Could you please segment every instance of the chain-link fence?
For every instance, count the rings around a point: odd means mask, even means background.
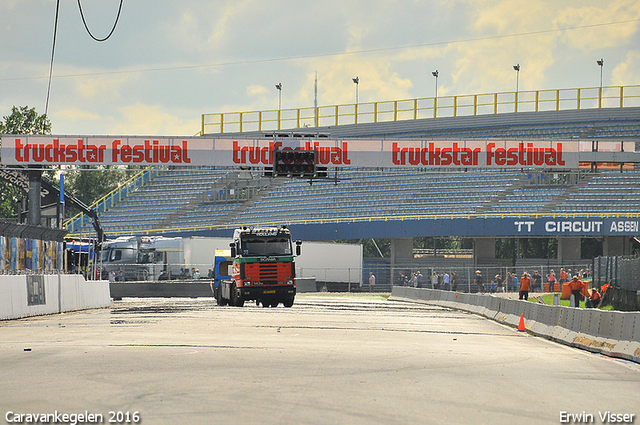
[[[635,258],[619,256],[595,257],[593,263],[593,274],[594,284],[599,287],[603,285],[608,284],[629,291],[640,291],[640,258]]]

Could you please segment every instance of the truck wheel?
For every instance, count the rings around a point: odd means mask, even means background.
[[[233,283],[231,287],[231,302],[234,306],[239,307],[243,307],[244,303],[244,298],[243,300],[242,296],[238,296],[235,283]]]
[[[216,294],[216,301],[218,306],[224,306],[227,304],[227,300],[226,300],[222,297],[220,288],[219,288],[215,290]]]
[[[294,298],[289,298],[291,299],[285,299],[283,302],[284,306],[287,308],[293,307],[292,306],[294,302]]]
[[[272,301],[270,305],[272,306],[270,307],[274,307],[274,308],[278,306],[279,302],[276,300],[277,301]]]

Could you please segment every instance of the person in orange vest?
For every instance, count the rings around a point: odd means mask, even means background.
[[[528,274],[529,273],[524,272],[521,279],[520,289],[519,294],[519,298],[520,300],[525,299],[523,300],[528,300],[528,295],[530,288],[530,278]]]
[[[601,300],[601,296],[597,289],[598,288],[593,288],[591,292],[591,294],[589,298],[586,302],[585,307],[590,308],[597,308]]]
[[[575,302],[575,306],[579,308],[579,303],[583,289],[585,289],[585,284],[581,281],[579,280],[577,275],[575,275],[571,281],[569,285],[570,285],[572,294],[574,296]]]

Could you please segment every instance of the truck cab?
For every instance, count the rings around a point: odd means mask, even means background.
[[[230,304],[237,306],[242,306],[246,300],[253,300],[265,307],[276,307],[281,301],[285,307],[292,307],[296,292],[294,255],[300,255],[301,241],[292,243],[290,231],[284,227],[252,228],[235,229],[233,241],[230,245],[229,253],[232,264],[230,279],[221,279],[215,294],[219,305]]]

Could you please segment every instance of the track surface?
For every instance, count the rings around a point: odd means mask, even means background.
[[[322,295],[299,295],[292,309],[249,306],[241,308],[215,306],[212,299],[123,299],[108,309],[0,322],[0,412],[5,422],[8,413],[100,413],[108,424],[109,412],[138,413],[142,424],[425,424],[561,424],[561,413],[594,415],[592,423],[601,423],[599,412],[634,414],[634,423],[640,422],[640,365],[612,359],[549,342],[471,314],[427,306],[387,301],[382,297]]]

